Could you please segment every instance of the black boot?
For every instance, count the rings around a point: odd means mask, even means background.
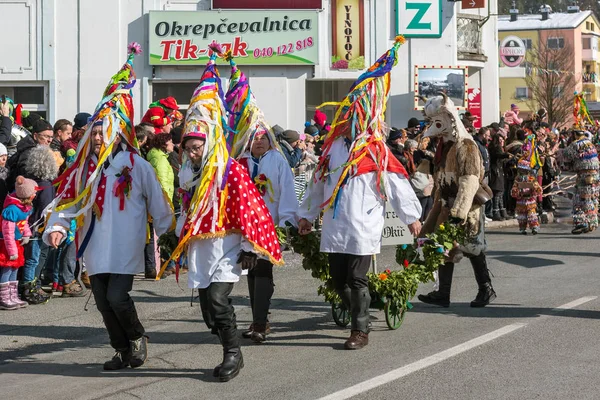
[[[483,252],[476,256],[470,258],[479,290],[475,300],[470,303],[471,307],[479,308],[484,307],[492,302],[496,298],[496,294],[492,286],[486,259],[485,255]]]
[[[219,380],[222,382],[226,382],[236,377],[239,373],[240,369],[244,367],[243,359],[236,328],[226,329],[219,330],[219,335],[221,338],[223,346],[223,359],[219,371]]]
[[[454,267],[454,263],[448,262],[439,268],[438,272],[439,282],[439,291],[433,291],[426,295],[419,295],[418,298],[421,302],[448,308],[450,304],[450,294]]]
[[[255,287],[253,313],[253,319],[254,323],[253,332],[251,336],[252,341],[256,343],[261,343],[265,341],[270,329],[268,325],[268,316],[271,300],[274,290],[273,280],[269,277],[256,276],[255,279]]]
[[[502,221],[504,220],[501,215],[499,211],[497,210],[496,209],[493,213],[492,220],[495,221]]]
[[[369,313],[369,309],[371,298],[368,287],[357,289],[351,289],[351,335],[344,345],[345,349],[352,350],[361,349],[367,345],[368,345],[369,321],[370,317]]]
[[[506,209],[501,209],[500,212],[500,214],[503,220],[510,220],[511,218],[508,214]]]
[[[129,365],[133,368],[137,368],[143,365],[147,359],[148,352],[147,351],[147,347],[148,337],[144,335],[138,339],[130,341],[131,358]]]
[[[104,363],[104,370],[118,370],[126,368],[130,364],[131,354],[131,349],[118,349],[112,359]]]
[[[255,278],[252,274],[247,276],[247,281],[250,300],[250,304],[252,312],[253,317],[254,319],[254,306],[255,284]],[[254,323],[252,323],[247,330],[242,333],[242,337],[247,339],[251,338],[254,326]]]

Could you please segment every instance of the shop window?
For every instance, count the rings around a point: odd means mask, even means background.
[[[152,82],[152,102],[168,97],[174,97],[180,107],[180,112],[185,113],[189,105],[193,93],[198,84],[198,81],[188,82],[156,82]]]
[[[317,106],[326,102],[339,102],[347,95],[354,80],[306,80],[306,120],[311,121]],[[327,106],[321,109],[327,116],[327,121],[331,123],[333,120],[336,110],[336,106]]]
[[[548,38],[547,41],[547,47],[550,49],[560,49],[564,48],[564,38],[560,37],[556,37],[554,38]]]
[[[24,110],[36,113],[47,119],[48,109],[48,98],[47,87],[45,84],[33,85],[30,83],[25,84],[9,83],[7,82],[5,87],[1,82],[0,85],[0,95],[4,94],[6,96],[11,98],[17,104],[22,104]]]

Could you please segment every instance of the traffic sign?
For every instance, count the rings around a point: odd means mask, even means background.
[[[485,8],[485,0],[462,0],[462,1],[461,5],[462,9],[468,9]]]
[[[396,33],[409,37],[438,38],[442,36],[442,0],[396,0]]]

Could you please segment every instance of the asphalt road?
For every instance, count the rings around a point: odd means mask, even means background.
[[[298,255],[288,254],[286,266],[276,271],[276,287],[271,316],[273,331],[265,345],[247,344],[243,349],[245,367],[238,377],[229,383],[217,383],[210,373],[220,361],[221,347],[201,321],[198,303],[190,307],[190,291],[180,289],[172,277],[162,282],[140,280],[135,282],[133,295],[150,338],[149,361],[142,369],[104,373],[100,365],[113,354],[92,299],[89,312],[83,310],[86,299],[53,299],[48,304],[11,312],[0,312],[0,398],[5,399],[44,398],[87,399],[344,399],[597,399],[600,368],[599,324],[600,313],[597,232],[584,236],[572,236],[568,225],[544,226],[539,236],[521,236],[514,227],[488,233],[489,263],[498,297],[491,307],[473,310],[469,306],[477,291],[469,261],[463,261],[456,267],[451,308],[442,309],[420,303],[416,300],[399,331],[388,331],[382,311],[372,311],[373,325],[369,346],[359,351],[343,351],[343,342],[350,332],[333,324],[329,306],[316,295],[317,282],[301,268]],[[247,327],[250,317],[244,279],[233,292],[240,327]],[[393,249],[386,249],[379,259],[381,268],[393,265]],[[419,292],[429,291],[431,286],[426,284]],[[181,284],[185,288],[185,275]]]

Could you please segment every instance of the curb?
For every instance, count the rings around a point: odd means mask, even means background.
[[[511,227],[518,227],[518,223],[516,218],[511,219],[503,221],[496,221],[486,222],[485,225],[486,230],[490,230]],[[554,213],[550,212],[546,213],[546,218],[540,216],[541,224],[547,224],[554,223],[555,218],[554,217]]]

